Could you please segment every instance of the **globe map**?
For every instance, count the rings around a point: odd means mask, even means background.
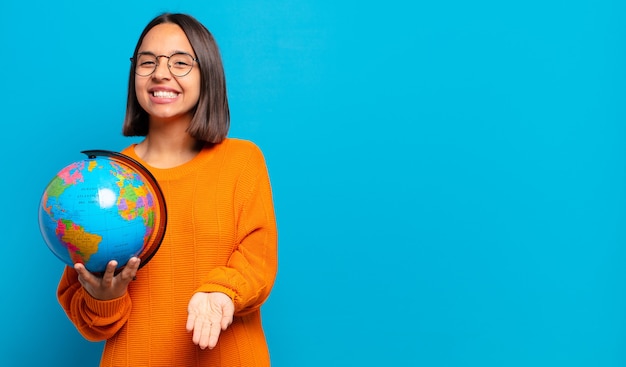
[[[106,151],[88,151],[90,158],[69,164],[54,176],[44,191],[39,208],[39,224],[42,235],[48,247],[57,257],[70,266],[76,263],[83,263],[88,270],[95,273],[103,272],[109,260],[116,260],[119,268],[123,267],[132,256],[140,256],[143,266],[154,255],[164,235],[166,216],[164,200],[156,182],[149,172],[135,161],[118,153]]]

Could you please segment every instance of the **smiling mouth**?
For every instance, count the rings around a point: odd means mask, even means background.
[[[152,94],[154,97],[163,98],[174,98],[178,96],[178,93],[169,91],[153,91]]]

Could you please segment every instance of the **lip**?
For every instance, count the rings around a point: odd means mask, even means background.
[[[155,103],[169,103],[175,100],[179,97],[181,93],[177,90],[172,88],[160,87],[157,87],[148,89],[149,99]],[[162,95],[155,96],[155,93],[168,94],[172,96]]]

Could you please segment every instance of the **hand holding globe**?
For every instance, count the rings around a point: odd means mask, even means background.
[[[123,268],[119,270],[117,261],[113,260],[108,263],[105,271],[102,276],[96,275],[88,271],[83,264],[79,263],[75,264],[74,267],[78,274],[78,280],[86,291],[93,297],[100,300],[109,300],[121,297],[126,293],[128,285],[135,277],[141,263],[138,257],[132,257]]]

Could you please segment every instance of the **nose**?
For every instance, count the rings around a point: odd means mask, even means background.
[[[167,79],[171,77],[171,73],[170,73],[168,65],[169,60],[170,59],[165,56],[161,56],[157,57],[157,63],[156,68],[153,74],[154,77],[158,79]]]

